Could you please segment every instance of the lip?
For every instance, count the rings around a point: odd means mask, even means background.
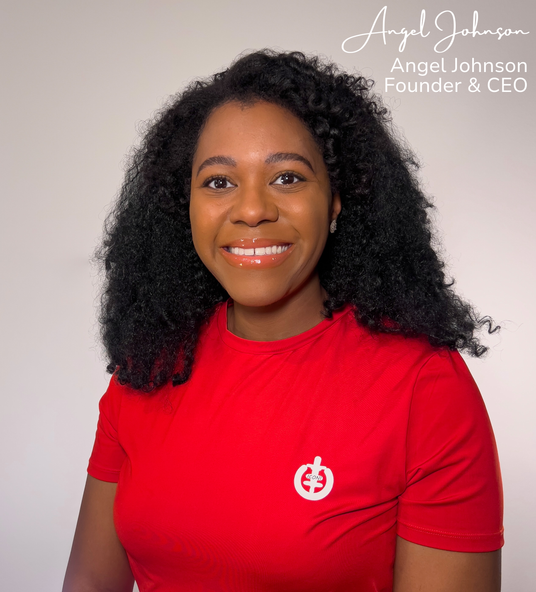
[[[267,269],[276,267],[282,264],[290,255],[294,249],[294,244],[291,244],[287,250],[279,254],[261,255],[252,255],[250,256],[233,254],[222,247],[219,250],[222,256],[231,266],[244,269]],[[253,243],[251,239],[240,239],[240,241],[236,241],[225,246],[228,247],[235,247],[252,248],[253,244],[258,248],[275,245],[288,245],[288,242],[276,241],[265,239],[259,239]],[[242,240],[247,242],[240,242]]]

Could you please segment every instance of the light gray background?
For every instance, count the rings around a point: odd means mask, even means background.
[[[398,53],[399,38],[389,37],[385,47],[378,35],[360,53],[346,54],[340,49],[343,39],[368,30],[385,1],[365,0],[181,1],[4,1],[0,2],[2,185],[2,357],[0,533],[0,569],[3,590],[52,592],[60,589],[72,538],[97,419],[97,403],[108,382],[96,337],[95,309],[98,280],[88,260],[98,241],[105,213],[120,184],[125,154],[137,138],[136,127],[190,79],[218,71],[244,50],[267,46],[323,54],[350,70],[358,69],[376,79],[397,124],[423,161],[422,181],[438,207],[436,224],[460,292],[505,326],[500,336],[487,339],[492,351],[485,360],[467,360],[480,386],[494,426],[501,457],[505,496],[504,591],[509,592],[535,591],[534,549],[536,476],[534,414],[534,291],[535,210],[533,192],[535,119],[534,112],[534,7],[519,0],[484,2],[405,0],[388,3],[388,28],[418,28],[421,8],[427,11],[427,29],[433,29],[434,16],[444,9],[454,10],[460,27],[471,27],[473,9],[480,11],[479,29],[514,28],[532,32],[528,36],[459,38],[444,56],[448,60],[527,61],[529,89],[524,93],[469,93],[466,89],[469,75],[442,74],[443,78],[466,81],[458,94],[383,93],[385,75],[402,80],[421,80],[417,75],[389,74],[394,59],[432,61],[438,58],[429,39],[411,38],[403,55]]]

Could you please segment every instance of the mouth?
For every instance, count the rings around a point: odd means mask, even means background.
[[[234,255],[245,256],[256,256],[275,255],[283,253],[289,249],[293,244],[287,243],[288,244],[270,245],[272,246],[249,248],[237,247],[233,247],[229,246],[223,247],[226,251]]]
[[[287,243],[277,242],[273,240],[257,239],[254,242],[245,240],[235,241],[234,244],[224,246],[220,248],[220,252],[227,263],[236,268],[261,269],[267,269],[279,266],[290,256],[294,249],[294,243]],[[260,242],[262,246],[257,246]]]

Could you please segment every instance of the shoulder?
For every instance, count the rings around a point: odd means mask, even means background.
[[[457,351],[451,351],[447,348],[432,346],[426,336],[414,336],[410,337],[397,333],[380,332],[370,329],[358,320],[355,306],[347,305],[343,310],[340,320],[339,338],[343,346],[354,353],[364,357],[369,365],[378,370],[389,368],[391,372],[402,371],[410,368],[417,370],[426,367],[431,360],[435,359],[438,365],[450,365],[453,359],[464,364]],[[434,366],[433,362],[430,367]]]

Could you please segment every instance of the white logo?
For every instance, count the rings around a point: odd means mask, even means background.
[[[294,486],[299,495],[306,499],[314,501],[322,499],[328,495],[332,489],[334,481],[333,474],[331,470],[325,466],[321,466],[321,456],[316,456],[313,464],[303,464],[297,471],[294,478]],[[301,482],[304,475],[307,480]],[[324,476],[320,475],[320,472],[324,472]]]

